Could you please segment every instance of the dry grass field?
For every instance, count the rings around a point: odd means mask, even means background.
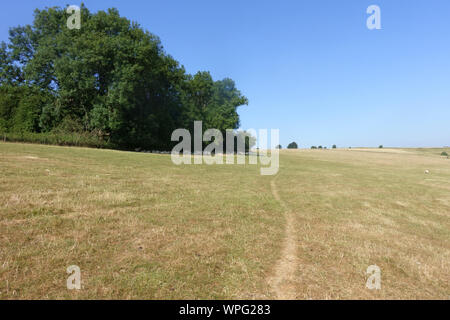
[[[170,156],[116,151],[23,144],[0,143],[0,299],[277,299],[450,299],[450,160],[439,155],[444,149],[374,149],[281,151],[280,168],[278,176],[261,176],[258,167],[253,165],[173,165]],[[66,267],[76,265],[81,268],[82,290],[66,289]],[[381,268],[382,290],[366,289],[366,270],[371,264]]]

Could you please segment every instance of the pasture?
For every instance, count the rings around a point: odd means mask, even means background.
[[[0,299],[356,299],[450,299],[450,159],[440,156],[443,149],[347,149],[325,150],[281,150],[280,169],[276,176],[262,176],[257,165],[174,165],[169,155],[0,142]],[[382,287],[379,291],[366,289],[367,269],[371,264],[381,268]],[[68,290],[66,268],[76,264],[81,270],[82,290]]]

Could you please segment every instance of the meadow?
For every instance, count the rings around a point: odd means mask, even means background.
[[[0,142],[0,299],[450,299],[450,159],[439,154],[445,149],[377,149],[281,150],[280,169],[276,176],[262,176],[257,165],[173,165],[170,155]],[[376,264],[381,270],[381,290],[366,289],[367,267]],[[67,266],[80,266],[82,290],[67,290]]]

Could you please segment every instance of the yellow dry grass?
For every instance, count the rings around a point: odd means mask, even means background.
[[[114,151],[21,144],[0,143],[0,299],[203,299],[275,298],[284,297],[302,299],[380,299],[450,298],[450,160],[440,156],[440,149],[329,150],[291,151],[281,153],[280,170],[274,185],[274,177],[259,175],[259,167],[250,165],[194,165],[174,166],[168,156]],[[366,267],[376,264],[382,269],[382,289],[373,291],[366,288]],[[81,269],[82,289],[73,291],[66,289],[66,267],[77,264]],[[275,185],[277,199],[272,191]]]

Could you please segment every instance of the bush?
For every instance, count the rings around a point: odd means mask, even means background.
[[[335,149],[338,147],[335,145],[333,145],[332,148]]]
[[[290,143],[287,147],[289,149],[298,149],[298,146],[296,142],[294,142]]]
[[[323,149],[323,147],[321,145],[317,148],[319,149]]]
[[[383,147],[383,145],[380,145],[379,148],[382,149]]]
[[[441,156],[448,156],[448,153],[444,151],[444,152],[441,153]]]
[[[57,133],[53,132],[41,133],[20,132],[16,133],[6,133],[2,135],[1,139],[6,141],[15,142],[37,143],[42,144],[66,146],[91,147],[98,148],[114,148],[115,146],[106,141],[91,133]]]
[[[317,149],[317,147],[315,146],[311,146],[311,149]]]

